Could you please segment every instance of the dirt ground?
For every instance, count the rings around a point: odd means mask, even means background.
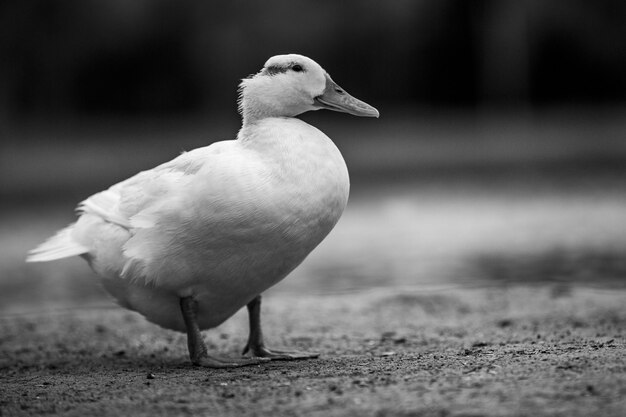
[[[333,138],[359,138],[338,144],[347,159],[353,181],[349,207],[331,235],[285,280],[263,297],[264,332],[269,346],[321,352],[320,359],[296,362],[275,362],[233,370],[200,369],[189,364],[184,335],[166,331],[107,301],[85,263],[79,258],[47,264],[24,264],[25,253],[74,219],[74,205],[89,194],[175,155],[180,150],[203,145],[206,137],[222,137],[222,132],[183,128],[111,134],[98,128],[62,145],[65,133],[43,129],[30,139],[17,137],[0,151],[0,193],[10,196],[0,201],[0,416],[55,415],[83,416],[180,415],[235,416],[626,416],[626,257],[625,121],[621,108],[612,117],[538,118],[532,126],[507,120],[475,126],[472,120],[449,119],[418,121],[411,115],[355,132],[356,125],[327,129]],[[204,334],[213,355],[238,356],[247,338],[247,315],[242,311],[218,328]],[[135,141],[138,134],[158,133],[156,142]],[[177,138],[173,150],[169,138]]]
[[[591,416],[623,416],[626,409],[626,295],[625,291],[561,285],[541,285],[487,288],[420,290],[404,289],[364,291],[331,296],[278,294],[267,297],[264,304],[264,324],[268,345],[321,352],[320,359],[294,362],[276,362],[230,370],[201,369],[187,363],[185,336],[158,328],[135,314],[115,307],[57,310],[45,315],[6,315],[0,322],[0,416],[40,415],[214,415],[251,416],[255,415],[430,416]],[[242,311],[219,328],[204,335],[214,355],[237,355],[247,336],[246,314]]]

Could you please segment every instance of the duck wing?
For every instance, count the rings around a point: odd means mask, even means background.
[[[133,221],[137,215],[147,208],[163,199],[187,177],[194,174],[203,166],[211,152],[209,147],[205,147],[186,152],[174,159],[149,170],[143,171],[128,179],[114,185],[108,189],[91,196],[79,204],[77,210],[81,214],[90,214],[98,216],[110,223],[116,224],[127,229],[131,229],[136,226]],[[140,222],[140,217],[135,220]]]
[[[130,239],[136,232],[138,228],[145,228],[154,226],[154,220],[148,213],[157,205],[162,206],[167,204],[184,185],[220,148],[219,142],[210,146],[183,153],[176,158],[149,170],[143,171],[98,193],[91,196],[78,205],[77,212],[81,215],[76,222],[63,229],[34,249],[29,252],[26,262],[44,262],[79,255],[92,255],[98,257],[100,251],[108,264],[105,269],[115,269],[112,264],[119,264],[121,260],[114,262],[113,256],[120,257],[120,249],[115,247]]]

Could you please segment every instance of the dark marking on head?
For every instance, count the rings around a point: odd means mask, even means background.
[[[273,65],[268,67],[264,69],[264,73],[267,75],[271,76],[276,75],[280,73],[284,73],[288,71],[288,68],[284,66]]]
[[[296,62],[292,62],[283,66],[277,65],[272,65],[265,68],[262,73],[265,75],[273,76],[281,73],[285,73],[291,70],[297,72],[307,72],[303,65]]]

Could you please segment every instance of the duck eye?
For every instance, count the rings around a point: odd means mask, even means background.
[[[300,72],[303,71],[303,67],[301,65],[297,64],[292,66],[292,70],[296,72]]]

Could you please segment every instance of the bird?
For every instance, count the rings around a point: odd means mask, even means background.
[[[235,139],[221,141],[183,153],[170,161],[139,173],[85,199],[77,207],[77,220],[28,253],[26,262],[42,262],[77,256],[84,258],[99,278],[103,287],[124,307],[142,314],[148,320],[164,328],[186,333],[190,361],[193,365],[210,368],[227,368],[260,364],[272,360],[294,360],[318,358],[318,353],[271,349],[265,345],[261,325],[261,294],[283,279],[301,263],[335,226],[347,205],[350,185],[348,170],[341,153],[329,137],[297,116],[305,112],[325,109],[366,117],[379,117],[378,110],[341,89],[317,62],[301,54],[286,54],[270,57],[259,72],[241,80],[238,92],[238,109],[243,123]],[[218,326],[245,306],[249,317],[249,336],[241,357],[227,358],[210,355],[200,332]]]

